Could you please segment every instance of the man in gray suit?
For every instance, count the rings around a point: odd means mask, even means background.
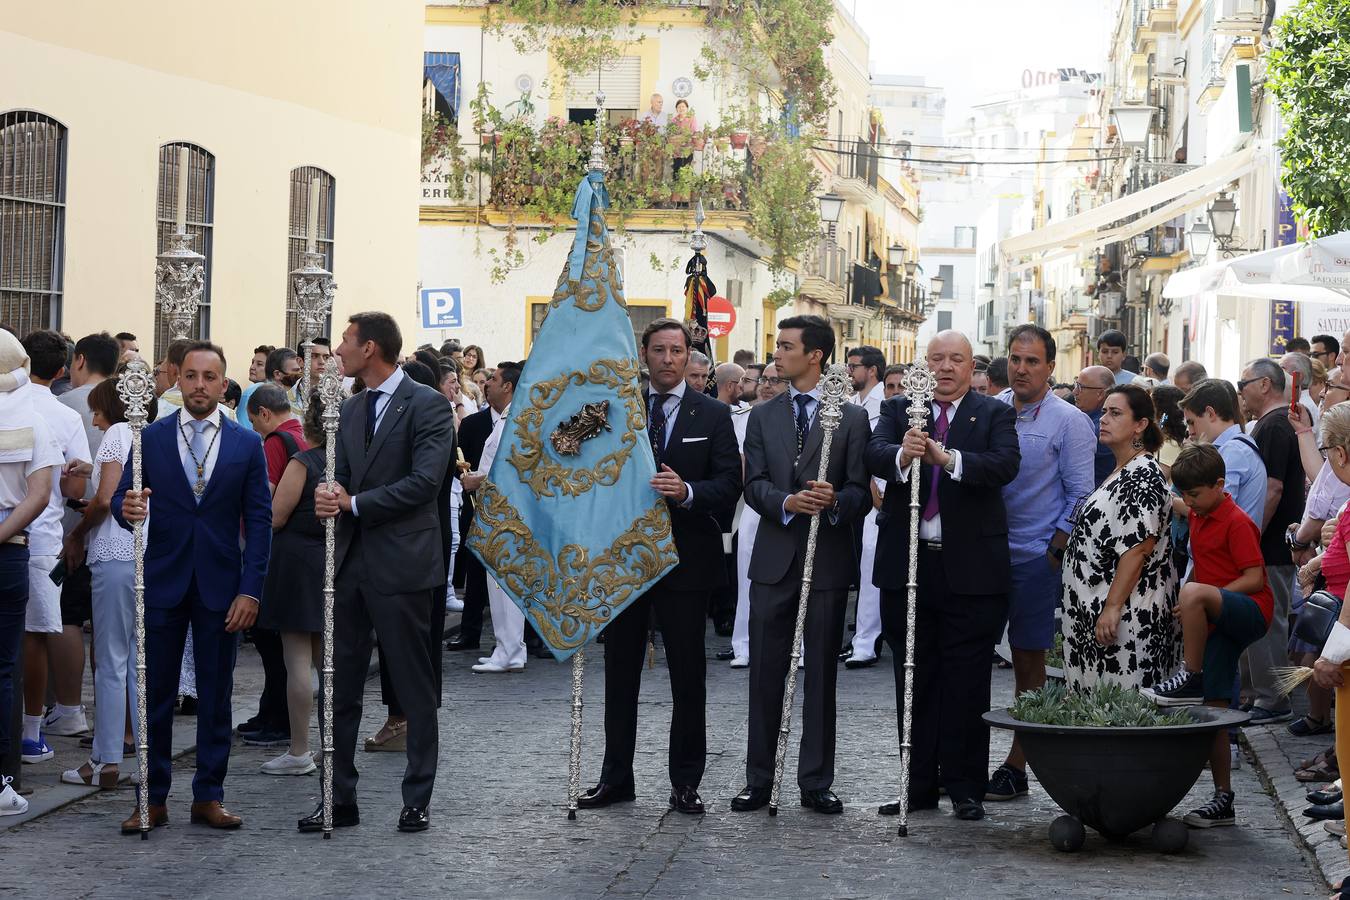
[[[834,334],[825,318],[807,315],[780,322],[774,362],[780,375],[791,381],[789,391],[755,407],[750,413],[744,447],[746,503],[761,516],[750,562],[750,681],[747,786],[732,802],[733,811],[757,810],[769,803],[786,676],[790,662],[810,517],[820,515],[805,634],[805,691],[798,773],[802,806],[829,814],[842,812],[842,804],[832,791],[835,745],[835,684],[848,587],[858,567],[852,526],[871,509],[870,483],[863,456],[871,432],[864,409],[846,403],[833,440],[826,478],[819,477],[822,434],[818,414],[821,398],[819,382],[834,349]]]
[[[343,403],[336,450],[336,485],[316,489],[315,510],[319,518],[339,517],[334,642],[334,827],[359,824],[354,756],[374,630],[382,648],[381,665],[389,666],[392,683],[407,719],[407,763],[402,788],[404,806],[397,825],[400,831],[426,830],[438,752],[437,689],[431,651],[431,607],[434,590],[444,585],[446,568],[437,499],[456,443],[451,408],[439,393],[406,377],[397,363],[403,342],[397,325],[387,313],[369,312],[352,316],[337,351],[348,375],[361,378],[367,388]],[[322,807],[297,823],[302,832],[322,829]]]

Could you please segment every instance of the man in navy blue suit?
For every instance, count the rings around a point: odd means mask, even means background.
[[[190,822],[225,829],[239,828],[243,821],[223,806],[223,787],[231,744],[233,675],[240,632],[254,625],[259,609],[271,538],[271,504],[261,439],[222,415],[219,405],[226,386],[224,351],[209,342],[197,342],[187,349],[179,378],[184,407],[154,422],[143,433],[143,491],[131,491],[131,466],[126,467],[110,507],[123,528],[148,519],[145,565],[146,670],[149,759],[149,809],[152,828],[168,824],[166,800],[170,788],[173,708],[187,629],[192,624],[198,689],[197,758]],[[137,834],[141,823],[135,811],[121,826],[123,834]],[[153,516],[148,516],[151,493],[155,496]]]

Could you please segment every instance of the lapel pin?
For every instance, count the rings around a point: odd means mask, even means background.
[[[976,421],[976,417],[972,416],[971,418],[970,416],[970,422],[974,423]]]

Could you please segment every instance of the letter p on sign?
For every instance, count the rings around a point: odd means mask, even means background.
[[[421,324],[423,329],[431,330],[463,327],[463,316],[461,288],[441,288],[439,289],[422,289],[421,294]]]

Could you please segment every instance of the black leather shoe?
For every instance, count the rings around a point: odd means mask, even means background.
[[[332,823],[334,828],[349,827],[359,825],[360,819],[357,804],[335,804],[333,808],[333,814]],[[299,819],[297,825],[298,831],[304,833],[322,832],[323,824],[323,807],[321,803],[311,815]]]
[[[736,812],[745,812],[758,810],[768,805],[771,797],[771,787],[765,787],[759,788],[747,786],[742,792],[731,800],[731,809]]]
[[[802,790],[801,795],[801,805],[805,808],[809,808],[819,813],[828,814],[840,814],[843,810],[843,804],[831,790]]]
[[[838,659],[840,662],[844,662],[852,656],[853,650],[851,642],[850,644],[844,646],[838,653]]]
[[[1317,820],[1344,819],[1344,804],[1341,799],[1331,803],[1309,806],[1303,811],[1303,815],[1309,818]]]
[[[584,809],[592,809],[603,808],[619,802],[631,802],[635,800],[635,790],[632,784],[622,787],[601,782],[591,789],[578,796],[578,807]]]
[[[672,788],[672,792],[669,799],[670,808],[674,809],[681,813],[692,815],[704,815],[705,809],[696,789],[688,786],[677,786]]]
[[[420,832],[428,829],[430,822],[429,808],[421,807],[405,806],[401,811],[397,828],[401,832]]]
[[[714,658],[718,661],[729,661],[735,658],[735,653],[733,649],[729,648],[717,651]]]
[[[844,662],[845,668],[850,670],[871,667],[877,664],[877,656],[865,659],[846,658]]]
[[[983,806],[979,801],[971,800],[963,800],[961,801],[954,801],[954,812],[957,819],[968,821],[977,821],[983,819],[985,814]]]
[[[480,640],[467,641],[461,637],[456,637],[445,642],[444,649],[451,652],[469,650],[480,650]]]
[[[1338,788],[1327,789],[1311,791],[1307,793],[1306,798],[1308,802],[1316,805],[1320,805],[1334,803],[1342,800],[1342,791]]]
[[[909,812],[938,809],[938,799],[936,794],[930,798],[923,798],[911,797],[908,807]],[[897,816],[900,812],[900,805],[898,799],[881,805],[878,809],[878,814],[884,816]]]

